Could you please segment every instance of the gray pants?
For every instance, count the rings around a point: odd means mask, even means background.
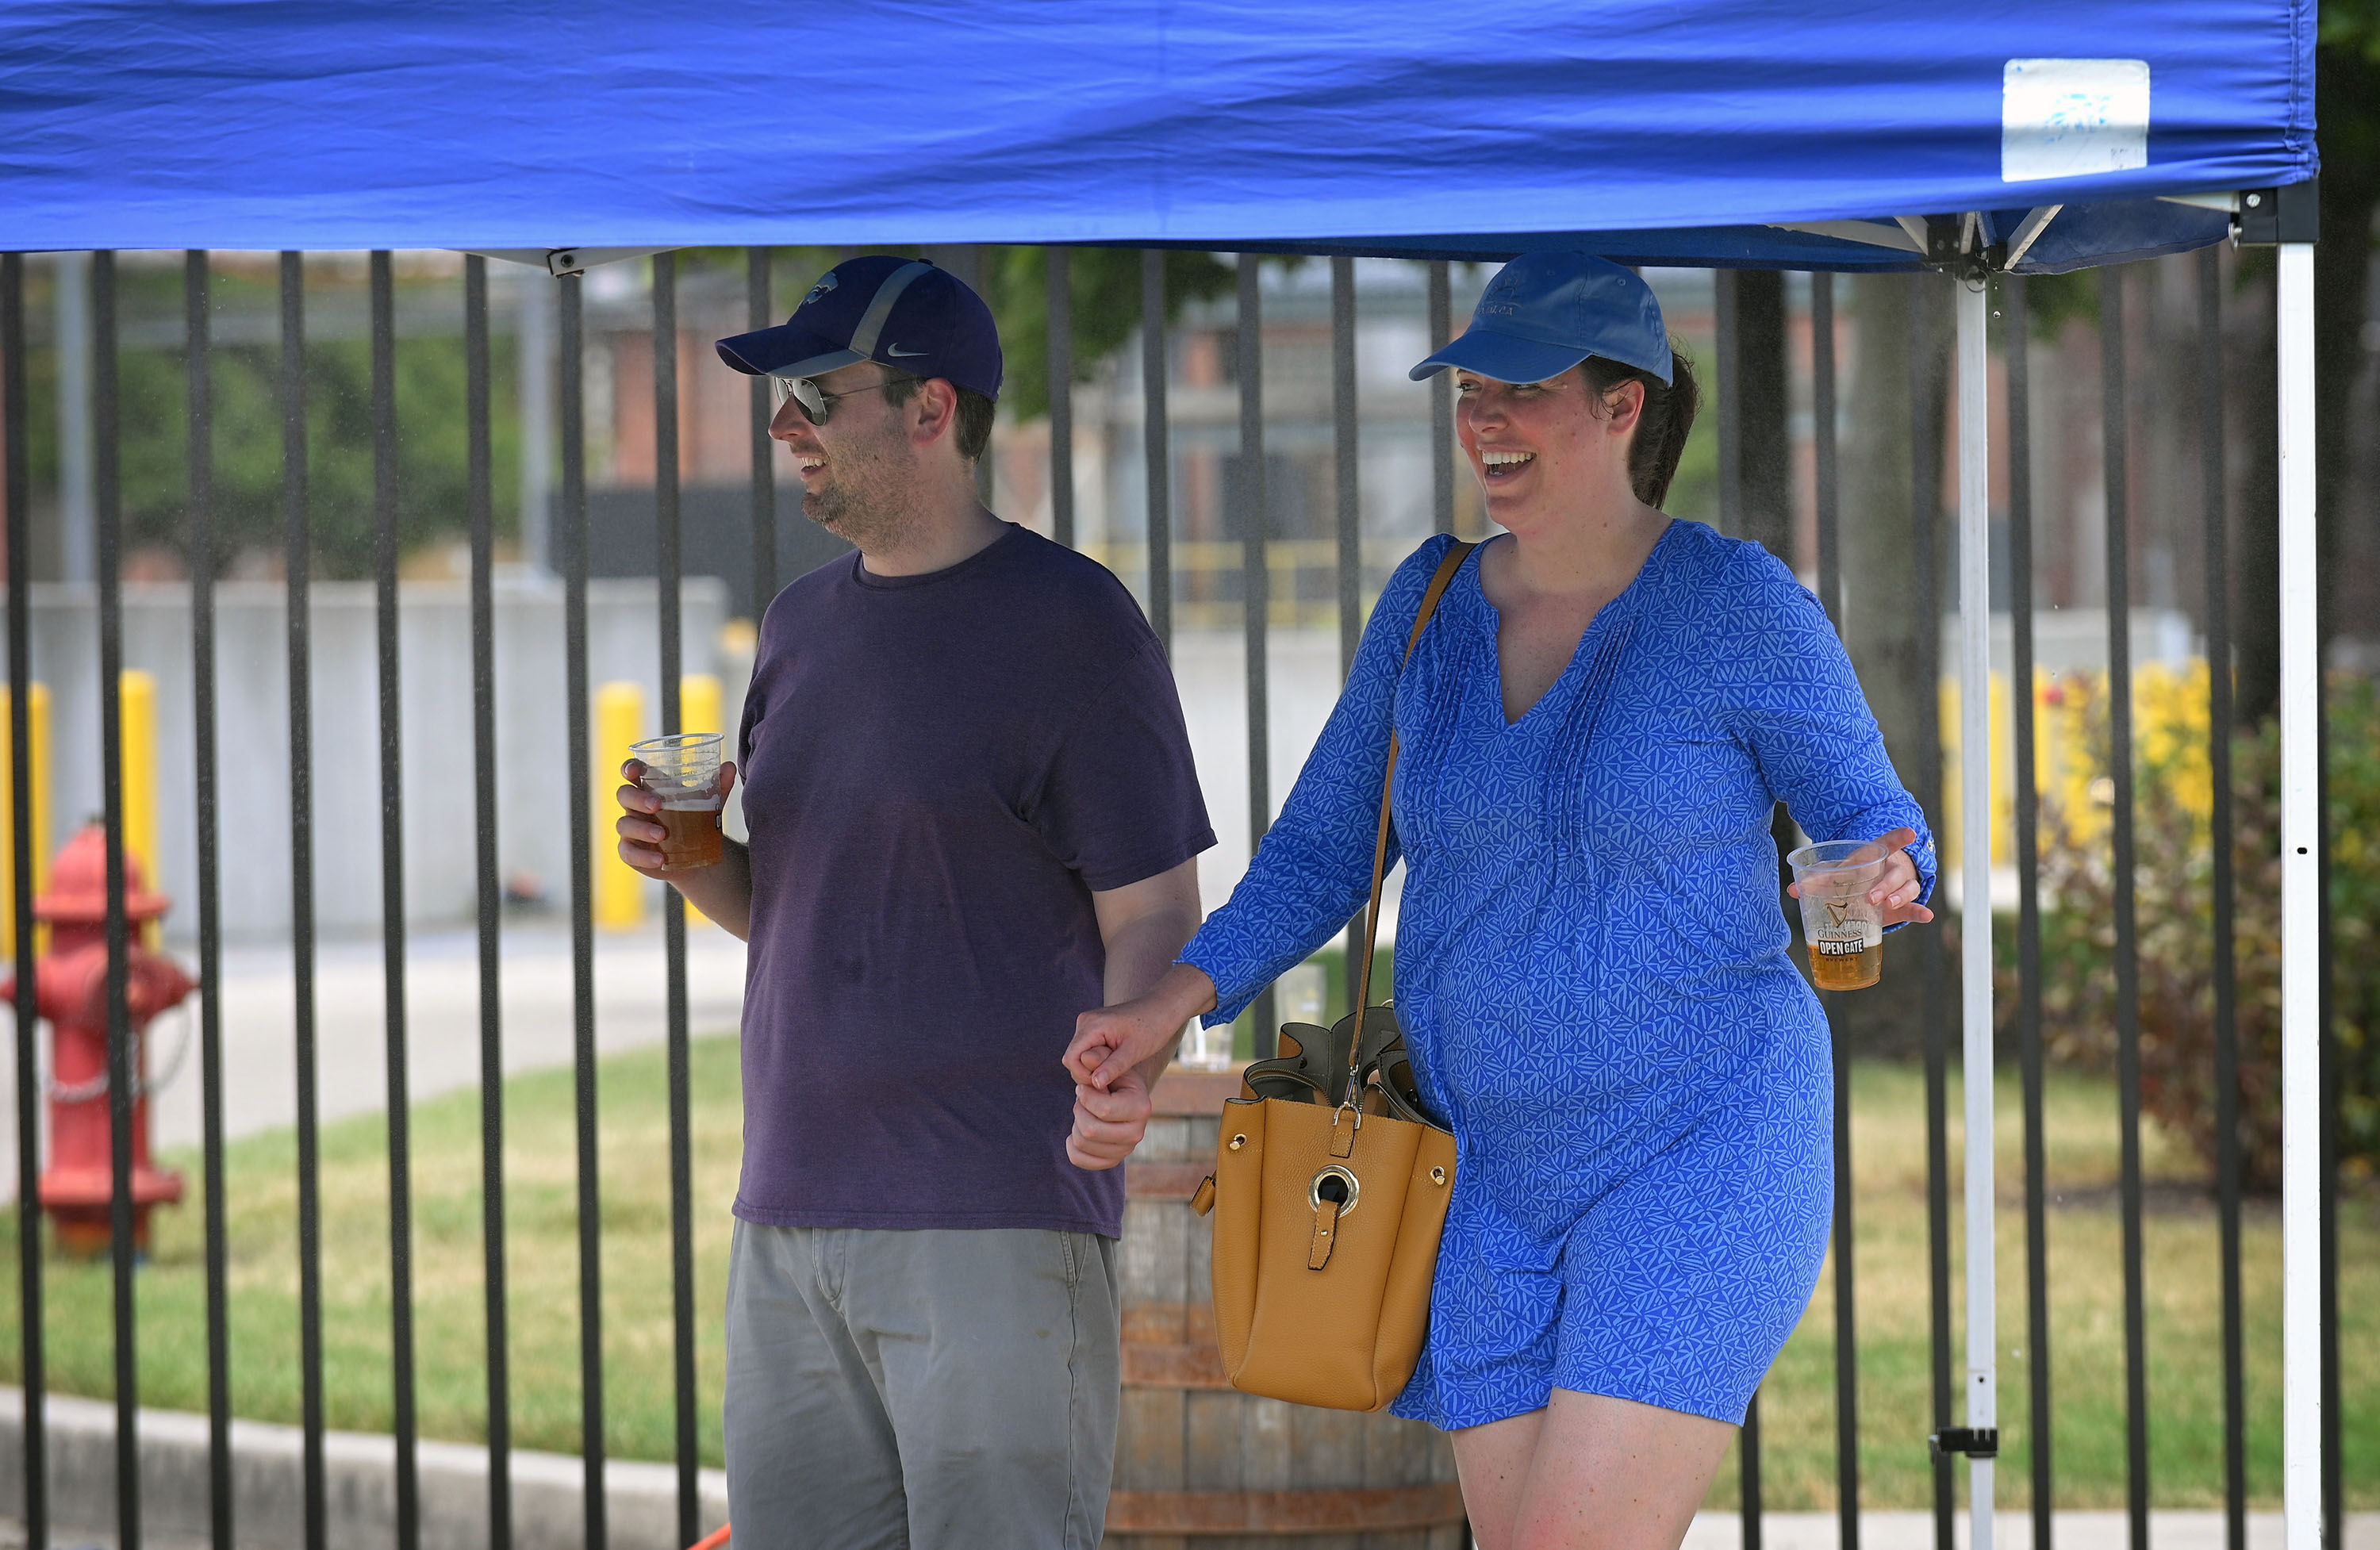
[[[735,1550],[1094,1550],[1101,1535],[1113,1458],[1120,1384],[1120,1310],[1113,1241],[1092,1234],[1034,1229],[886,1230],[764,1227],[736,1222],[727,1295],[724,1450]]]

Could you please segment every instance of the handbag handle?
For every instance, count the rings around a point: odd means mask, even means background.
[[[1355,1035],[1350,1041],[1351,1070],[1359,1064],[1364,1014],[1367,1010],[1386,864],[1386,853],[1390,825],[1390,794],[1400,745],[1393,727],[1393,686],[1391,692],[1391,731],[1387,765],[1383,779],[1369,900],[1366,911],[1364,951],[1354,991]],[[1400,664],[1400,673],[1413,653],[1441,597],[1475,544],[1457,540],[1446,552],[1423,596]]]

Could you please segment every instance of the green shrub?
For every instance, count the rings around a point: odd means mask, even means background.
[[[2135,696],[2135,872],[2142,1097],[2144,1109],[2185,1138],[2213,1172],[2219,1145],[2215,1059],[2213,876],[2203,730]],[[2046,781],[2041,808],[2045,1037],[2050,1058],[2103,1074],[2117,1069],[2115,932],[2105,681],[2071,674],[2055,685],[2050,714],[2070,719],[2085,780]],[[2380,1165],[2380,696],[2372,679],[2342,676],[2329,684],[2328,788],[2333,940],[2330,960],[2335,1090],[2342,1168],[2366,1178]],[[2242,1179],[2252,1192],[2277,1191],[2280,1177],[2280,779],[2278,730],[2271,725],[2232,738],[2237,1011]],[[2017,1010],[2013,966],[2004,952],[1999,1004],[2004,1031]]]

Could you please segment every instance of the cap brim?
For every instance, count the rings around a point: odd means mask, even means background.
[[[738,371],[752,375],[812,376],[868,358],[846,346],[791,322],[720,340],[715,346],[723,362]]]
[[[1566,345],[1555,345],[1489,332],[1475,326],[1412,369],[1409,377],[1416,382],[1448,368],[1470,371],[1495,381],[1514,383],[1545,381],[1557,377],[1584,361],[1591,352]]]

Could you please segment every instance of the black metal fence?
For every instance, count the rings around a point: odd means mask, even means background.
[[[512,1544],[498,866],[489,311],[486,260],[468,259],[464,278],[490,1544]],[[581,278],[555,281],[560,292],[561,524],[570,827],[580,1370],[586,1544],[605,1544],[603,1336],[590,841],[586,406]],[[185,266],[207,1351],[213,1544],[234,1545],[223,1116],[222,919],[216,795],[213,476],[208,254],[192,252]],[[326,1542],[310,757],[306,329],[302,255],[280,258],[283,513],[288,673],[304,1518],[310,1545]],[[395,348],[391,255],[370,256],[373,443],[391,1272],[398,1545],[419,1543],[407,1025]],[[105,825],[117,1532],[125,1546],[141,1543],[129,1120],[134,1057],[127,983],[118,579],[122,514],[115,255],[101,253],[94,267],[94,428]],[[2228,1550],[2246,1550],[2239,1053],[2232,943],[2229,641],[2220,289],[2211,251],[2197,259],[2208,656],[2217,1092],[2222,1108],[2217,1168]],[[2138,945],[2132,866],[2123,292],[2112,270],[2102,287],[2127,1481],[2131,1550],[2147,1550],[2151,1420],[2143,1296]],[[2015,781],[2019,1005],[2014,1018],[2022,1080],[2033,1544],[2049,1550],[2056,1496],[2046,1229],[2040,812],[2034,781]],[[685,913],[673,892],[665,909],[670,1203],[678,1540],[698,1538],[697,1375]],[[5,398],[9,699],[12,789],[29,790],[30,511],[24,254],[0,255],[0,396]],[[1954,1423],[1946,1083],[1949,1009],[1939,932],[1921,932],[1933,1404],[1937,1425]],[[1353,261],[1330,260],[1333,463],[1342,669],[1352,659],[1364,602],[1360,571]],[[1138,579],[1158,635],[1171,645],[1174,627],[1163,255],[1143,256],[1148,575]],[[1811,382],[1818,592],[1840,625],[1842,601],[1833,276],[1811,276]],[[1242,455],[1251,842],[1261,838],[1272,807],[1268,785],[1266,472],[1261,455]],[[662,732],[678,730],[680,530],[677,383],[673,350],[654,352]],[[2034,668],[2034,507],[2025,350],[2009,351],[2006,384],[2013,682],[2030,684]],[[24,1484],[28,1544],[49,1544],[42,1238],[30,1211],[19,1225]],[[23,1201],[41,1173],[31,867],[14,868],[18,1166]],[[1833,1266],[1840,1535],[1846,1550],[1860,1544],[1861,1477],[1854,1255],[1838,1253]],[[1048,308],[1054,536],[1075,541],[1072,305],[1065,249],[1052,249]],[[1935,561],[1938,415],[1916,394],[1913,606],[1921,622],[1938,617]],[[777,588],[773,488],[765,384],[751,391],[751,563],[758,597]],[[1244,453],[1261,452],[1265,430],[1258,273],[1254,254],[1239,260],[1240,432]],[[1435,379],[1432,502],[1437,527],[1454,527],[1454,448],[1446,433],[1451,396]],[[2337,1317],[2325,1319],[2326,1499],[2333,1544],[2339,1501]],[[1762,1544],[1761,1435],[1756,1403],[1741,1440],[1743,1544]],[[1837,1175],[1848,1180],[1851,1159],[1850,1059],[1840,1039],[1836,1062]],[[670,255],[653,260],[655,335],[674,339],[678,271]],[[748,319],[759,327],[772,317],[771,254],[748,255]],[[1426,279],[1431,344],[1451,332],[1448,266],[1430,263]],[[1943,832],[1938,745],[1908,774],[1937,833]],[[2037,739],[2032,695],[2011,699],[2016,769],[2029,775]],[[1946,1455],[1934,1469],[1935,1535],[1949,1550],[1955,1482]],[[2027,328],[2025,281],[1997,282],[2010,338]],[[1835,1242],[1851,1242],[1853,1202],[1848,1186],[1836,1192]],[[13,854],[32,845],[29,804],[12,805]],[[1257,1053],[1269,1053],[1270,992],[1257,1010]],[[2335,1217],[2336,1167],[2325,1165],[2325,1221]],[[1935,632],[1917,632],[1922,656],[1937,654]],[[1742,459],[1722,457],[1723,478],[1742,478]]]

